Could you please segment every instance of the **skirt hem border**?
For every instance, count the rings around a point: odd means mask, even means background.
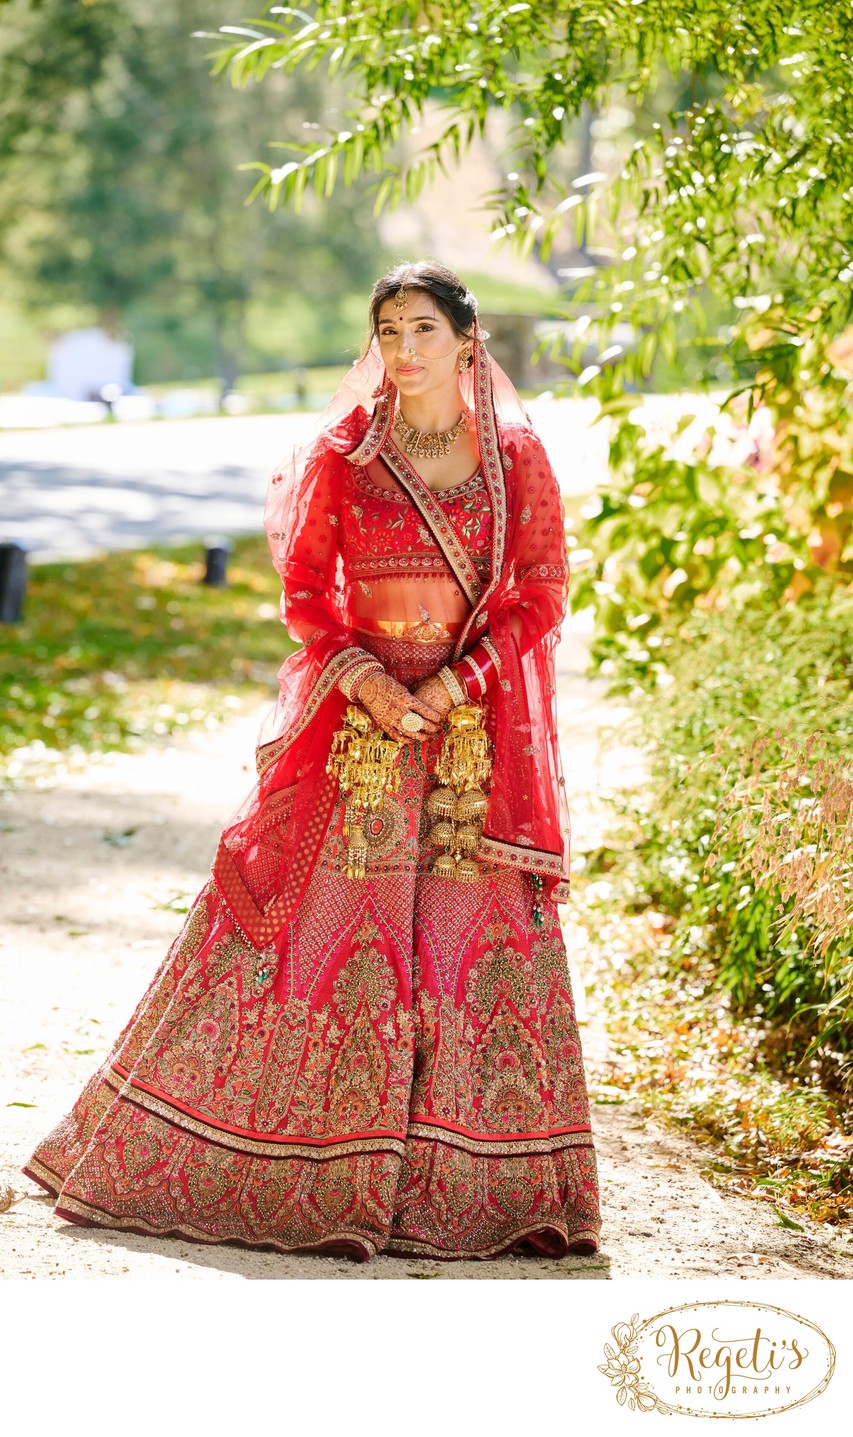
[[[570,1231],[567,1227],[546,1223],[534,1224],[491,1246],[473,1251],[451,1252],[417,1239],[390,1236],[381,1246],[363,1235],[341,1232],[303,1244],[286,1245],[271,1239],[260,1239],[256,1242],[237,1237],[218,1238],[202,1235],[190,1227],[174,1226],[161,1229],[138,1218],[124,1219],[73,1198],[61,1198],[62,1189],[56,1176],[40,1164],[22,1167],[23,1173],[57,1200],[55,1216],[78,1225],[120,1231],[146,1237],[182,1239],[208,1246],[237,1245],[245,1249],[274,1251],[283,1255],[294,1254],[343,1255],[364,1262],[376,1256],[423,1258],[442,1261],[487,1260],[511,1254],[519,1243],[541,1237],[557,1239],[560,1250],[549,1252],[537,1248],[537,1256],[558,1260],[570,1255],[574,1246],[584,1244],[591,1248],[590,1256],[599,1250],[599,1234],[594,1228],[585,1227]]]

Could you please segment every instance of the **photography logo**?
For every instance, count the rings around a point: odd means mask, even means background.
[[[630,1410],[708,1417],[753,1418],[780,1413],[810,1401],[826,1389],[834,1373],[836,1351],[826,1334],[809,1320],[779,1308],[756,1302],[723,1300],[680,1305],[640,1321],[638,1315],[612,1328],[613,1342],[605,1343],[605,1361],[598,1369],[612,1382],[617,1402]]]

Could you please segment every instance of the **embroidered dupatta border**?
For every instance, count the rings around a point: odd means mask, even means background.
[[[220,838],[212,870],[217,889],[237,926],[249,942],[261,948],[272,942],[289,916],[293,905],[293,890],[301,883],[302,873],[292,862],[284,888],[262,911],[255,903],[239,873],[233,855],[225,843],[223,834]],[[323,703],[349,668],[364,658],[366,651],[352,645],[332,656],[313,684],[301,716],[286,735],[257,751],[256,762],[260,775],[288,749],[313,719]],[[328,787],[328,802],[316,806],[301,837],[301,847],[314,842],[314,853],[321,841],[337,793],[331,782]]]
[[[489,357],[483,340],[476,337],[472,345],[473,359],[473,375],[478,442],[483,468],[492,508],[492,545],[491,576],[468,617],[457,639],[454,660],[461,658],[473,622],[480,624],[487,619],[482,607],[498,585],[502,572],[507,536],[508,512],[505,475],[494,411]]]
[[[213,875],[219,895],[226,905],[233,921],[250,944],[261,949],[273,943],[284,924],[289,920],[295,903],[293,890],[301,883],[302,869],[297,869],[295,860],[291,863],[284,889],[276,895],[265,909],[261,910],[251,897],[238,871],[233,856],[221,837],[212,869]],[[314,852],[321,842],[331,813],[335,797],[335,789],[329,785],[329,803],[325,806],[318,804],[301,836],[303,846],[314,843]]]
[[[353,463],[362,466],[367,465],[378,454],[390,431],[397,391],[396,387],[388,377],[386,372],[374,411],[362,440],[346,457]]]
[[[312,686],[301,716],[285,735],[257,749],[256,763],[259,776],[290,747],[312,720],[324,700],[350,667],[366,658],[373,658],[371,654],[359,647],[349,647],[340,651],[329,660]]]
[[[498,864],[515,867],[520,863],[527,870],[559,877],[562,875],[562,855],[548,850],[538,850],[524,845],[514,844],[483,834],[476,853],[488,857]]]

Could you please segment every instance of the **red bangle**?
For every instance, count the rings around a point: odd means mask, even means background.
[[[465,688],[469,697],[475,699],[483,697],[494,680],[498,677],[499,671],[491,655],[481,642],[478,642],[469,653],[464,656],[451,667]]]

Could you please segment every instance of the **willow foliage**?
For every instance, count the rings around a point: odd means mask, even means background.
[[[414,200],[437,171],[448,169],[484,128],[490,109],[508,110],[513,122],[501,185],[489,196],[494,231],[545,257],[565,225],[602,239],[585,286],[573,302],[593,301],[600,353],[612,350],[607,331],[627,321],[643,340],[627,352],[583,367],[602,399],[647,372],[658,347],[675,354],[679,315],[710,291],[745,317],[769,316],[759,343],[735,341],[728,353],[754,378],[765,364],[796,363],[789,350],[807,334],[837,334],[853,316],[853,4],[828,4],[808,0],[590,0],[544,0],[506,5],[495,0],[437,0],[433,3],[384,3],[380,0],[320,0],[306,10],[274,5],[263,19],[222,27],[215,66],[240,86],[276,71],[320,67],[344,77],[352,98],[344,124],[313,129],[311,143],[280,135],[281,164],[256,161],[257,186],[271,204],[299,204],[309,187],[327,197],[365,171],[375,175],[375,209]],[[648,101],[668,74],[678,78],[679,103],[634,144],[616,173],[577,175],[566,187],[555,159],[583,105]],[[443,101],[445,120],[440,137],[401,163],[397,147],[436,97]]]

